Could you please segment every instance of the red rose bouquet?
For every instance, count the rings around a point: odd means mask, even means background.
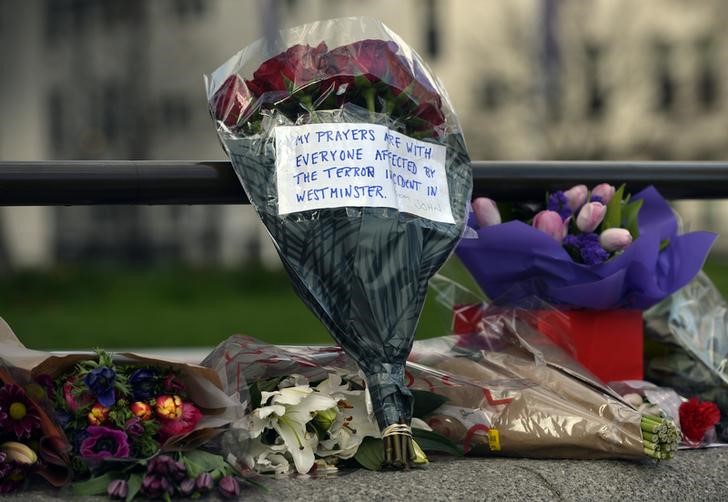
[[[464,228],[472,184],[469,160],[460,129],[444,90],[414,51],[384,25],[372,19],[348,18],[314,23],[281,32],[279,36],[255,42],[231,58],[207,78],[208,101],[219,136],[248,197],[269,232],[297,293],[322,321],[340,346],[354,359],[366,375],[378,423],[394,456],[387,459],[392,467],[403,467],[414,456],[409,424],[412,413],[412,397],[404,382],[404,367],[430,279],[450,255]]]

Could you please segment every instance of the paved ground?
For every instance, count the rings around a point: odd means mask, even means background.
[[[240,498],[273,501],[393,501],[405,500],[434,501],[461,500],[585,500],[704,501],[728,500],[728,448],[681,452],[671,461],[658,464],[615,461],[546,461],[515,459],[487,459],[435,457],[427,468],[402,473],[392,472],[378,473],[360,470],[343,473],[326,479],[294,478],[266,480],[267,492],[244,490]],[[4,499],[10,501],[51,501],[67,495],[37,489],[24,494],[17,494]]]

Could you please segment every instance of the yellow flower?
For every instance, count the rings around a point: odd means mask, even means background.
[[[164,395],[157,398],[156,403],[156,412],[160,417],[171,420],[176,420],[180,418],[183,410],[182,405],[183,403],[181,398],[176,395],[170,396],[168,395]]]
[[[100,425],[106,421],[110,410],[99,403],[96,403],[91,409],[87,416],[90,425]]]

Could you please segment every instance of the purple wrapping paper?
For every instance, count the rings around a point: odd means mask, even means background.
[[[644,200],[638,219],[640,235],[625,252],[604,263],[594,266],[575,263],[563,246],[544,233],[520,221],[513,221],[476,230],[478,238],[463,238],[455,251],[483,290],[497,305],[525,306],[536,298],[562,308],[612,309],[619,308],[645,310],[685,285],[701,270],[710,248],[717,237],[714,233],[701,231],[677,235],[677,223],[671,208],[654,187],[649,187],[632,198]],[[668,239],[670,244],[662,251],[658,250],[661,242]]]

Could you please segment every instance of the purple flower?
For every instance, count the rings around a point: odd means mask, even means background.
[[[239,484],[236,478],[232,476],[223,476],[219,481],[218,486],[218,490],[220,494],[223,498],[238,498],[240,491]]]
[[[558,191],[549,195],[548,201],[548,205],[547,209],[554,212],[558,213],[561,217],[564,222],[568,217],[572,215],[572,211],[569,206],[569,202],[566,196],[563,191]]]
[[[126,421],[125,425],[126,431],[128,435],[136,437],[140,436],[144,434],[145,430],[142,419],[139,417],[133,417]]]
[[[158,455],[149,462],[147,466],[147,474],[166,477],[176,482],[180,481],[186,477],[186,467],[182,462],[176,461],[171,457],[167,455]]]
[[[7,457],[5,453],[0,452],[0,494],[6,494],[14,491],[22,485],[26,478],[29,466],[15,462],[11,462]]]
[[[92,460],[102,460],[108,458],[124,458],[130,456],[130,449],[127,434],[123,431],[101,426],[90,426],[86,428],[88,435],[81,444],[79,449],[80,453],[84,458]]]
[[[121,479],[117,479],[110,482],[107,487],[107,495],[112,499],[126,499],[128,492],[128,481]]]
[[[116,374],[113,369],[106,367],[98,367],[89,372],[84,378],[84,382],[86,385],[96,397],[99,403],[105,407],[109,408],[115,404],[116,400],[114,387],[115,383]]]
[[[40,427],[40,416],[35,406],[29,399],[25,391],[19,386],[15,384],[6,384],[0,388],[0,430],[4,432],[12,432],[16,438],[30,438],[33,430]]]
[[[166,477],[148,474],[144,476],[140,490],[143,495],[149,498],[164,498],[165,495],[170,496],[174,494],[174,486]]]
[[[128,381],[131,387],[133,397],[135,401],[145,401],[153,398],[158,393],[157,384],[158,374],[154,369],[141,368],[134,371],[130,376]]]
[[[569,235],[563,240],[563,245],[575,253],[582,263],[589,265],[594,265],[602,263],[608,259],[609,255],[601,246],[599,242],[599,236],[594,233],[583,233],[576,235]]]
[[[214,482],[213,478],[211,474],[207,472],[203,472],[196,478],[195,483],[196,489],[202,494],[210,492],[214,486]]]

